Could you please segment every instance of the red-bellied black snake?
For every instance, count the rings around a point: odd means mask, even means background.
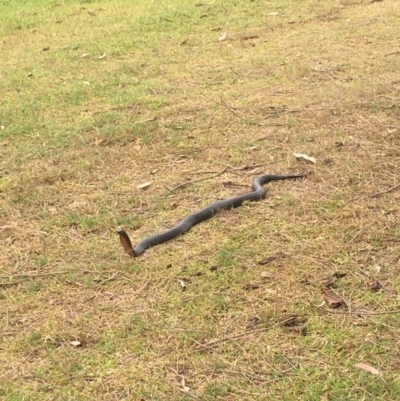
[[[253,181],[252,186],[253,192],[227,199],[222,200],[215,202],[203,209],[186,217],[174,227],[162,233],[150,237],[142,241],[133,247],[129,237],[124,229],[118,230],[119,237],[125,251],[132,257],[140,256],[149,248],[173,239],[189,231],[195,225],[212,218],[219,210],[235,208],[241,206],[243,202],[248,200],[255,201],[265,198],[267,192],[263,185],[273,181],[301,178],[307,175],[307,171],[300,174],[286,175],[263,175]]]

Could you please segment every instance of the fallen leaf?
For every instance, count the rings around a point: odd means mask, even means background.
[[[81,342],[76,340],[72,341],[71,340],[70,344],[76,347],[80,346],[81,344]]]
[[[272,297],[277,295],[277,290],[268,288],[265,289],[265,294],[268,296]]]
[[[335,272],[327,281],[325,284],[325,287],[328,288],[332,287],[338,280],[339,279],[347,275],[346,274],[346,273]]]
[[[189,39],[187,39],[183,40],[180,44],[180,45],[184,45],[187,44],[188,40]]]
[[[137,189],[143,189],[148,187],[153,183],[149,182],[146,182],[137,186]]]
[[[259,38],[259,36],[257,35],[245,35],[240,38],[243,40],[247,40]]]
[[[252,290],[260,288],[260,285],[259,285],[255,283],[254,284],[252,283],[248,283],[242,286],[244,287],[241,287],[245,290]]]
[[[247,327],[246,325],[246,329],[250,329],[256,326],[260,320],[258,317],[251,317],[248,322]]]
[[[104,54],[98,57],[98,59],[104,59],[106,57],[106,53],[104,53]]]
[[[267,257],[258,262],[259,265],[265,265],[277,259],[277,256],[276,255],[272,255],[272,256]]]
[[[271,278],[269,279],[277,278],[277,275],[266,271],[262,271],[264,272],[261,272],[260,276],[263,278]]]
[[[374,375],[379,375],[381,374],[378,370],[371,366],[364,363],[359,363],[355,365],[354,366],[359,368]]]
[[[302,336],[306,336],[308,331],[306,321],[305,319],[294,317],[293,320],[289,320],[287,323],[283,323],[281,324],[283,331],[289,334],[299,334]]]
[[[227,33],[225,31],[218,39],[218,41],[225,41],[227,37]]]
[[[347,273],[334,272],[332,276],[338,278],[338,279],[341,278],[345,277],[347,274]]]
[[[289,327],[298,326],[306,322],[306,319],[299,317],[301,316],[295,315],[286,315],[288,316],[283,316],[280,320],[280,325],[285,327]]]
[[[367,285],[368,285],[368,288],[372,291],[377,291],[381,289],[382,287],[378,280],[370,280]]]
[[[185,291],[187,287],[185,282],[183,280],[179,279],[178,280],[178,281],[183,291]]]
[[[322,291],[324,294],[325,295],[325,299],[329,307],[333,308],[337,308],[343,306],[347,306],[344,300],[338,295],[333,292],[327,288],[323,288]]]
[[[380,273],[381,269],[381,266],[380,265],[376,265],[375,264],[374,269],[376,272],[376,273]]]
[[[305,160],[309,161],[315,164],[316,163],[316,159],[313,157],[309,156],[305,154],[295,153],[294,151],[293,155],[297,158],[301,158]]]
[[[85,54],[82,54],[81,58],[85,58],[91,55],[87,53],[83,53]]]
[[[276,16],[280,13],[276,12],[271,12],[266,15],[268,16]]]
[[[337,278],[332,276],[332,277],[329,278],[325,284],[325,287],[328,288],[333,287],[337,280],[338,280]]]

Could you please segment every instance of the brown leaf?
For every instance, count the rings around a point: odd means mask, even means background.
[[[339,279],[347,275],[345,274],[347,273],[334,272],[330,278],[329,278],[325,284],[325,287],[329,288],[334,286],[334,285],[338,280]]]
[[[333,287],[337,280],[338,279],[337,278],[333,277],[333,276],[329,278],[325,284],[326,289],[327,288],[329,288]]]
[[[259,36],[257,35],[245,35],[240,38],[243,40],[247,40],[259,38]]]
[[[260,288],[260,285],[255,283],[250,283],[243,285],[243,287],[242,288],[246,290],[251,290]]]
[[[283,316],[280,320],[280,324],[285,327],[288,327],[297,326],[305,322],[305,319],[300,317],[297,315],[286,315],[288,316]]]
[[[306,337],[307,333],[307,330],[306,319],[296,315],[289,315],[282,317],[280,320],[280,324],[285,332],[290,333],[296,333]]]
[[[371,366],[364,363],[359,363],[355,365],[354,366],[359,368],[374,375],[379,375],[381,374],[378,370]]]
[[[250,329],[254,327],[259,323],[260,319],[257,317],[251,317],[248,322],[247,327],[246,325],[246,329]]]
[[[258,262],[259,265],[265,265],[277,259],[277,255],[273,255],[268,257],[267,257]]]
[[[348,274],[346,273],[334,272],[332,276],[337,278],[339,279],[344,277]]]
[[[368,288],[372,291],[377,291],[381,289],[382,287],[379,281],[375,280],[372,280],[368,282]]]
[[[327,288],[323,288],[322,291],[324,294],[325,295],[325,299],[329,307],[333,308],[337,308],[343,306],[347,306],[344,300],[338,295],[333,292]]]
[[[277,276],[276,274],[265,271],[264,271],[260,273],[260,276],[263,278],[275,279],[278,278],[278,274]]]
[[[150,182],[146,182],[137,186],[137,189],[144,189],[148,187],[153,183]]]

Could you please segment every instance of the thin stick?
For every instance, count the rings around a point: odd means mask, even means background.
[[[68,271],[64,271],[60,272],[56,272],[46,273],[31,275],[23,275],[21,274],[16,276],[19,277],[25,277],[22,279],[17,281],[7,282],[0,282],[0,287],[5,286],[5,287],[8,286],[16,285],[29,280],[30,279],[39,277],[50,276],[60,274],[65,274],[70,272]]]
[[[152,277],[151,276],[151,272],[149,275],[149,278],[143,286],[137,291],[136,291],[135,295],[137,295],[141,294],[143,290],[147,287],[148,283],[150,282]]]
[[[46,273],[30,274],[11,274],[8,276],[2,275],[0,278],[16,277],[33,278],[47,276],[59,274],[65,274],[70,272],[68,271],[61,271],[59,272],[50,272]]]
[[[288,321],[289,321],[294,317],[290,317],[288,318],[280,321],[270,326],[258,328],[258,329],[249,330],[232,336],[223,337],[219,339],[215,340],[209,342],[204,344],[198,343],[198,347],[196,347],[197,350],[201,350],[203,348],[211,348],[221,343],[230,341],[255,333],[261,332],[278,326],[283,324]]]
[[[188,181],[177,186],[171,189],[164,187],[171,193],[178,189],[179,189],[187,185],[203,181],[217,177],[221,175],[227,171],[229,169],[226,167],[221,171],[216,174],[209,177],[204,178],[192,181]]]
[[[392,52],[385,55],[386,56],[395,55],[400,54],[400,51],[394,51],[396,52]]]
[[[115,279],[120,273],[120,272],[116,271],[118,272],[116,272],[111,276],[109,278],[105,279],[101,282],[94,287],[97,288],[98,288],[102,286],[106,283]]]
[[[337,311],[325,310],[326,313],[331,314],[360,315],[368,316],[369,315],[376,315],[395,314],[400,314],[400,309],[391,311],[373,312],[353,311]]]
[[[396,185],[392,187],[387,190],[373,194],[372,196],[373,198],[377,197],[386,193],[392,192],[393,191],[399,187],[400,187],[400,183],[396,184]]]

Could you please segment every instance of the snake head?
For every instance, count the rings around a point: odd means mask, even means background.
[[[132,257],[136,256],[135,255],[131,241],[128,235],[125,230],[121,229],[120,228],[117,232],[119,236],[120,240],[121,243],[125,251]]]

